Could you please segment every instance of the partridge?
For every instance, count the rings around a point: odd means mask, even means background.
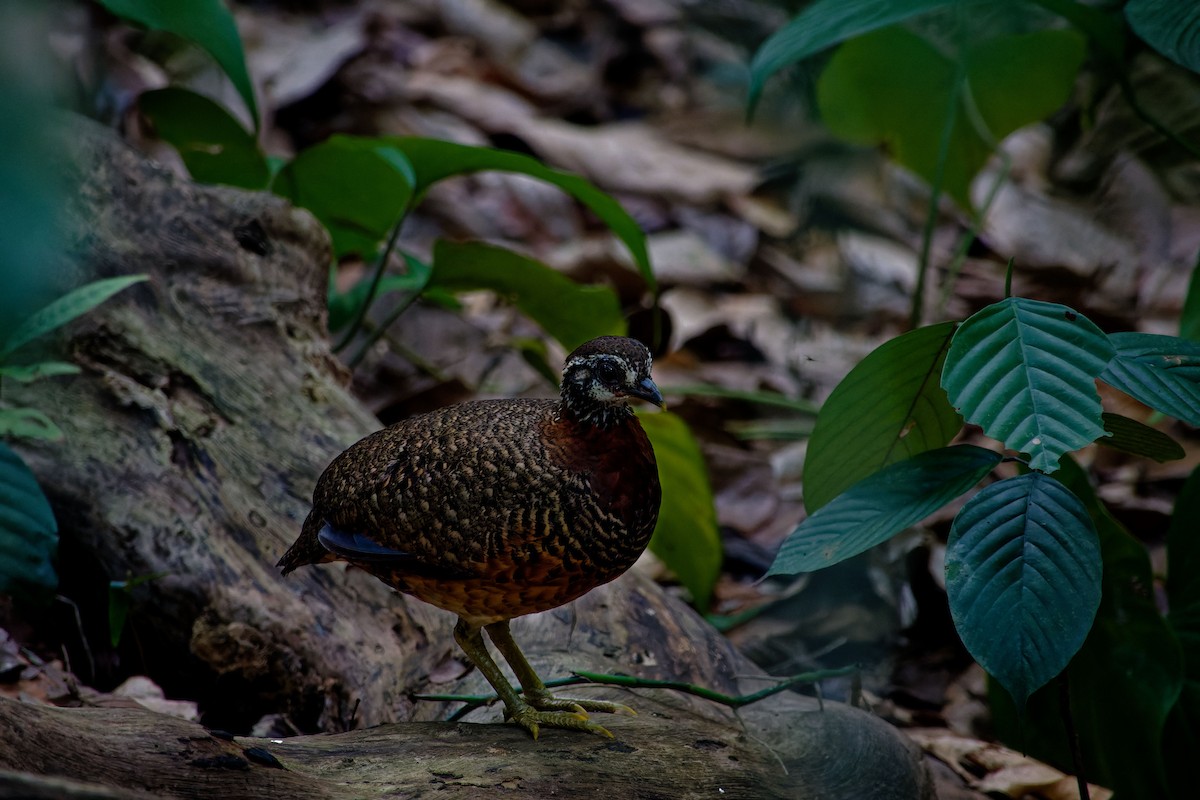
[[[657,521],[661,492],[653,449],[628,402],[636,397],[661,406],[664,399],[651,377],[651,355],[639,341],[610,335],[581,344],[566,360],[558,400],[511,399],[469,402],[413,417],[367,436],[333,460],[317,482],[312,509],[297,540],[278,563],[285,575],[300,566],[343,560],[369,572],[393,588],[458,615],[454,638],[506,705],[506,715],[536,737],[541,726],[576,729],[612,736],[605,728],[589,720],[588,712],[635,713],[623,704],[552,696],[522,653],[509,630],[510,619],[558,607],[623,574],[646,548]],[[511,668],[523,690],[514,692],[483,641],[483,630]]]

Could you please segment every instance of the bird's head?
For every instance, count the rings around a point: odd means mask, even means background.
[[[607,336],[590,340],[579,347],[568,356],[564,369],[562,384],[562,401],[569,413],[579,421],[606,428],[628,417],[632,412],[628,405],[629,398],[642,398],[661,407],[664,403],[662,395],[650,376],[652,361],[649,350],[638,341],[627,337]]]

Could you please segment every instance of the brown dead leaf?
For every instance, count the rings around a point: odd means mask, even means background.
[[[673,230],[654,234],[648,237],[647,245],[659,282],[691,285],[737,282],[745,275],[745,265],[734,262],[714,250],[696,233],[684,230]]]
[[[1045,180],[1031,171],[1023,183],[1005,182],[997,192],[984,222],[981,239],[1003,259],[1013,258],[1023,269],[1032,270],[1049,268],[1068,271],[1082,281],[1094,283],[1098,289],[1090,296],[1110,299],[1109,303],[1128,304],[1128,299],[1136,294],[1138,273],[1143,261],[1136,241],[1101,222],[1098,210],[1085,199],[1074,199],[1051,193],[1045,186]],[[1049,132],[1044,126],[1032,126],[1014,133],[1002,145],[1004,152],[1021,153],[1049,146]],[[1000,166],[994,160],[972,183],[972,201],[981,207],[998,176]],[[1031,163],[1038,163],[1035,157],[1029,156]]]
[[[328,25],[317,24],[313,16],[261,11],[238,5],[237,18],[244,43],[249,71],[255,78],[262,93],[264,103],[275,109],[309,96],[333,76],[342,65],[352,57],[362,52],[367,42],[365,15],[363,8],[348,9],[340,19]]]
[[[544,99],[578,98],[594,91],[596,82],[594,72],[589,66],[578,61],[566,50],[552,41],[540,36],[537,26],[505,4],[491,0],[437,0],[436,5],[443,25],[450,34],[469,39],[478,45],[491,67],[504,74],[526,92]]]
[[[934,729],[912,729],[905,731],[922,749],[944,762],[974,788],[983,792],[1003,794],[1012,798],[1021,798],[1030,795],[1047,800],[1080,800],[1075,779],[1048,765],[1000,745],[960,736],[944,730]],[[1088,784],[1091,800],[1109,800],[1114,793],[1106,788]]]
[[[16,663],[21,665],[19,676],[14,682],[0,682],[0,697],[47,705],[58,705],[69,703],[78,696],[79,686],[74,676],[64,670],[62,662],[56,660],[44,662],[32,658],[22,650],[15,655],[15,664],[9,668],[15,671]]]
[[[606,190],[660,196],[675,201],[704,205],[747,193],[757,184],[757,172],[747,165],[673,144],[642,123],[617,123],[588,127],[538,116],[535,107],[512,93],[495,86],[468,78],[416,73],[406,85],[410,99],[433,103],[490,133],[506,133],[519,137],[546,162],[563,169],[579,173]]]
[[[115,689],[112,694],[119,698],[124,698],[134,701],[139,705],[153,711],[191,721],[198,721],[200,717],[197,704],[191,701],[167,700],[162,689],[147,676],[131,676]]]
[[[723,198],[748,193],[757,182],[756,171],[751,167],[726,159],[676,145],[660,137],[649,126],[639,123],[616,123],[588,128],[557,120],[531,119],[516,133],[546,160],[562,168],[580,173],[608,190],[658,195],[676,201],[699,205],[715,203]]]

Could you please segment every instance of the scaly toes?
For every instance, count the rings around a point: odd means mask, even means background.
[[[633,708],[626,705],[614,702],[595,700],[577,699],[573,699],[569,701],[587,711],[592,712],[608,713],[626,716],[636,716],[637,712]]]
[[[589,721],[587,713],[577,707],[573,710],[537,710],[528,705],[523,705],[514,711],[506,710],[505,715],[529,731],[536,741],[541,726],[579,730],[604,736],[611,739],[613,735],[604,727]]]

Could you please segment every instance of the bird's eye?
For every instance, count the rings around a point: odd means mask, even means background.
[[[606,383],[616,383],[625,379],[625,371],[612,361],[604,360],[596,364],[593,371],[597,378]]]

